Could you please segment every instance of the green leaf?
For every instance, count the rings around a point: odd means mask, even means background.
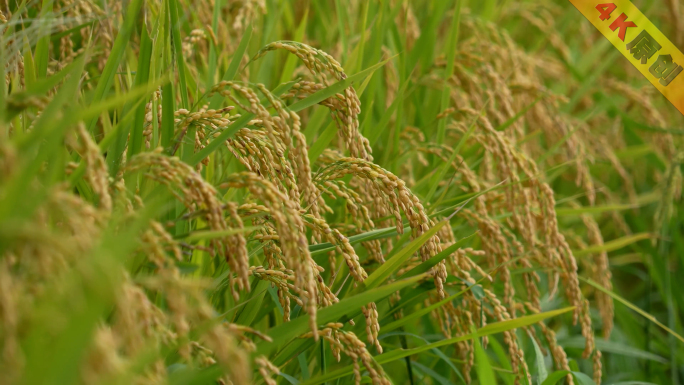
[[[340,81],[313,94],[289,106],[290,110],[296,112],[313,105],[332,96],[348,87],[355,81],[357,81],[371,74],[391,59],[388,59],[354,75],[346,79]],[[231,137],[240,129],[245,127],[255,116],[250,113],[245,113],[238,120],[234,122],[216,138],[206,145],[206,147],[195,154],[189,159],[188,164],[194,166],[210,155],[214,151],[220,147],[227,139]]]
[[[368,76],[372,75],[375,71],[383,66],[388,62],[396,57],[396,54],[395,56],[374,65],[347,78],[339,81],[321,90],[320,90],[304,99],[300,100],[289,106],[290,110],[297,112],[321,102],[341,92],[345,89],[362,80]]]
[[[148,82],[150,74],[150,67],[153,45],[146,28],[142,28],[141,39],[141,46],[138,61],[139,59],[135,81],[138,86]],[[143,131],[145,119],[145,111],[146,107],[144,103],[136,108],[135,118],[130,130],[130,140],[128,146],[127,159],[130,159],[141,151],[143,146]]]
[[[5,117],[5,121],[8,122],[23,110],[23,105],[25,101],[33,97],[42,96],[46,94],[60,83],[66,76],[68,74],[72,72],[77,63],[76,60],[55,74],[46,78],[42,78],[30,83],[23,91],[15,92],[8,96],[7,100],[8,106],[7,105],[8,113]],[[25,63],[25,69],[30,65]],[[25,54],[25,57],[30,56]]]
[[[217,52],[217,42],[210,38],[211,43],[209,47],[208,70],[206,76],[205,88],[210,89],[215,83],[215,79],[218,61]],[[223,6],[223,0],[215,0],[214,3],[212,15],[212,24],[211,29],[215,37],[218,33],[219,23],[221,15],[221,11]]]
[[[548,370],[547,372],[544,356],[539,346],[534,338],[530,335],[530,339],[534,347],[535,355],[536,380],[536,382],[538,385],[544,382],[548,376]]]
[[[299,58],[295,55],[288,55],[283,69],[280,78],[279,83],[283,83],[291,80],[293,74],[296,67],[296,63]],[[305,8],[304,14],[296,31],[293,40],[300,42],[304,40],[304,35],[306,30],[308,17],[309,13],[309,8]]]
[[[224,74],[222,80],[228,81],[232,81],[235,77],[239,68],[240,63],[244,55],[252,35],[252,27],[247,27],[235,52],[231,60],[231,62],[228,68]],[[210,104],[210,108],[215,109],[219,107],[223,99],[221,95],[217,94],[212,97]]]
[[[496,384],[496,381],[494,373],[486,353],[482,347],[479,338],[474,338],[475,356],[476,371],[478,376],[478,380],[483,384]]]
[[[452,167],[452,164],[456,158],[459,153],[461,148],[470,136],[476,127],[477,120],[479,119],[480,115],[484,113],[489,100],[484,104],[484,105],[480,111],[478,116],[474,118],[471,124],[466,133],[462,136],[457,145],[453,150],[448,161],[444,163],[438,172],[433,178],[433,182],[428,193],[425,198],[425,202],[431,202],[433,196],[436,191],[439,184],[444,178],[448,169]]]
[[[444,385],[452,385],[453,383],[430,368],[416,361],[411,363],[412,366],[418,369],[429,376],[432,380]]]
[[[358,70],[363,67],[365,48],[365,43],[367,39],[367,28],[368,14],[371,3],[369,2],[362,3],[363,7],[363,15],[361,19],[360,34],[360,38],[358,43],[354,50],[350,56],[348,62],[344,63],[353,70]]]
[[[545,380],[542,384],[543,385],[554,385],[559,381],[564,378],[569,374],[571,373],[570,371],[562,370],[560,371],[556,371],[552,373]]]
[[[590,377],[583,373],[576,371],[572,371],[561,370],[552,373],[541,385],[554,385],[563,378],[569,374],[573,376],[574,379],[578,385],[596,385],[594,381]]]
[[[612,385],[659,385],[651,382],[635,381],[626,381],[624,382],[618,382],[610,384]]]
[[[165,84],[162,88],[162,110],[161,133],[161,145],[167,153],[174,155],[170,152],[173,151],[172,146],[174,137],[175,125],[174,119],[175,107],[175,98],[173,86],[172,84]]]
[[[623,356],[636,358],[640,360],[650,360],[665,364],[669,362],[668,360],[661,356],[628,345],[624,343],[614,341],[610,341],[602,339],[597,339],[595,341],[597,349],[605,353],[609,353]],[[585,338],[578,336],[559,341],[559,344],[565,348],[585,349]]]
[[[417,276],[365,291],[349,297],[344,298],[334,305],[317,310],[317,323],[320,325],[330,322],[337,321],[345,316],[349,317],[361,312],[361,307],[371,302],[377,301],[388,296],[393,293],[417,282],[424,278],[424,276]],[[282,324],[271,329],[268,334],[273,340],[272,342],[262,342],[257,346],[257,354],[269,354],[285,343],[306,332],[309,326],[309,321],[308,316],[304,315],[297,318],[287,323]]]
[[[335,122],[331,122],[310,148],[308,152],[309,159],[310,163],[314,163],[329,145],[336,136],[338,130],[337,126]]]
[[[110,175],[114,176],[118,173],[118,168],[127,145],[128,143],[128,159],[139,152],[142,148],[145,107],[144,102],[137,107],[136,115],[133,125],[126,129],[121,129],[109,151],[106,159],[110,170]],[[150,71],[150,64],[152,49],[152,42],[147,33],[147,29],[142,27],[141,45],[139,54],[138,63],[134,84],[136,87],[140,87],[148,83]],[[134,107],[132,101],[124,106],[123,113],[125,114]],[[127,142],[130,136],[130,142]]]
[[[372,230],[359,234],[348,237],[349,244],[353,244],[391,237],[398,234],[396,227],[388,227],[379,229]],[[310,245],[309,248],[311,255],[318,255],[335,249],[336,247],[330,243],[319,243],[321,244]],[[405,227],[404,230],[405,233],[410,231],[410,227]]]
[[[590,246],[580,250],[574,251],[573,250],[573,254],[577,257],[579,257],[597,253],[614,251],[630,245],[637,242],[647,239],[654,238],[654,235],[649,233],[641,233],[639,234],[629,235],[618,239],[607,242],[601,245]]]
[[[616,205],[592,206],[586,206],[575,208],[556,208],[555,211],[557,216],[580,216],[584,214],[597,214],[616,211],[621,211],[638,208],[641,205],[623,204],[618,204]]]
[[[384,113],[379,122],[371,128],[366,128],[365,130],[367,139],[372,147],[374,146],[381,135],[388,125],[390,120],[394,113],[408,95],[409,94],[404,95],[406,88],[410,82],[406,80],[399,90],[390,106]]]
[[[4,182],[4,190],[3,203],[0,207],[0,221],[12,217],[16,219],[21,218],[30,218],[38,204],[40,204],[46,195],[49,186],[43,185],[39,193],[26,200],[25,193],[30,190],[29,186],[40,172],[42,165],[48,162],[52,154],[56,154],[63,142],[64,134],[70,126],[63,121],[68,118],[69,114],[55,124],[60,113],[68,102],[73,100],[76,96],[85,62],[85,56],[80,56],[71,70],[70,76],[41,114],[39,118],[35,121],[33,130],[28,134],[20,138],[17,142],[17,148],[23,155],[27,159],[14,177]]]
[[[258,226],[251,226],[247,227],[231,229],[212,231],[202,231],[194,232],[190,234],[184,236],[178,237],[184,239],[185,242],[192,242],[200,240],[216,239],[238,234],[251,232],[260,228],[262,228]]]
[[[507,186],[512,185],[512,183],[505,184],[506,180],[505,180],[487,189],[477,192],[466,194],[462,196],[457,197],[449,201],[453,201],[460,202],[455,205],[450,207],[431,214],[428,216],[431,218],[435,218],[435,217],[448,214],[448,213],[453,215],[454,210],[458,211],[471,201],[487,193]],[[523,182],[521,181],[516,183]]]
[[[425,273],[443,260],[447,258],[456,251],[468,240],[472,237],[478,233],[476,232],[463,238],[462,238],[439,253],[428,260],[415,267],[400,277],[406,278]]]
[[[673,330],[669,328],[660,322],[653,316],[649,314],[627,300],[613,292],[604,288],[599,284],[590,279],[579,277],[579,279],[588,284],[592,286],[596,289],[610,296],[614,299],[641,315],[645,318],[658,326],[671,335],[678,339],[684,344],[684,338]]]
[[[389,324],[382,326],[382,332],[389,332],[396,329],[408,324],[413,321],[420,319],[421,317],[431,313],[434,310],[459,297],[472,288],[468,287],[467,289],[463,290],[452,295],[438,302],[431,305],[412,312],[397,320]]]
[[[580,87],[575,91],[570,99],[569,103],[564,106],[564,111],[568,112],[572,112],[584,95],[597,86],[597,81],[607,70],[613,66],[615,60],[617,60],[619,56],[619,51],[615,50],[610,50],[606,55],[602,56],[596,66],[591,69],[590,73],[583,81]]]
[[[489,324],[473,333],[436,342],[415,348],[409,349],[396,350],[379,355],[375,357],[375,361],[380,364],[385,364],[409,356],[415,355],[425,351],[444,346],[452,345],[458,342],[469,340],[531,325],[545,319],[572,311],[575,307],[568,307],[562,309],[535,314],[514,319]],[[308,381],[303,382],[302,385],[316,385],[342,377],[349,374],[353,373],[353,366],[350,365],[314,378]]]
[[[157,83],[149,83],[138,88],[134,89],[129,92],[90,106],[90,107],[77,111],[69,115],[71,117],[70,124],[79,120],[87,119],[111,108],[122,105],[128,101],[138,97],[137,104],[142,104],[141,97],[156,89],[163,79],[158,79]],[[99,142],[99,146],[101,153],[105,153],[116,137],[122,128],[130,124],[135,116],[134,111],[135,103],[130,111],[119,120],[117,125],[107,132],[104,138]],[[75,169],[69,178],[69,184],[74,187],[81,181],[85,171],[85,163],[81,162],[76,170]]]
[[[54,3],[54,0],[43,0],[41,6],[39,17],[41,21],[38,33],[39,38],[36,45],[35,54],[36,78],[38,79],[46,77],[49,59],[50,39],[50,25],[52,24]]]
[[[6,118],[7,112],[7,106],[6,102],[7,96],[7,83],[3,82],[0,86],[0,140],[7,141],[9,137],[9,127],[5,124],[11,120]],[[5,46],[0,45],[0,62],[6,62]]]
[[[167,84],[170,80],[166,77],[161,77],[154,81],[145,83],[132,89],[125,93],[114,95],[110,98],[91,104],[74,112],[74,114],[68,117],[68,122],[76,122],[80,120],[86,120],[100,115],[110,110],[123,106],[128,102],[136,105],[141,102],[142,98],[154,91],[161,85]],[[132,111],[126,111],[126,115]],[[106,135],[110,134],[107,131]]]
[[[24,74],[25,88],[32,87],[36,81],[36,72],[35,68],[36,68],[30,43],[27,37],[24,37],[24,48],[23,52],[24,60]],[[10,28],[5,28],[5,37],[7,37],[10,30]]]
[[[285,373],[281,372],[279,372],[278,375],[286,379],[290,384],[294,385],[298,385],[300,384],[299,380]]]
[[[189,108],[187,85],[185,65],[185,62],[183,58],[182,41],[180,35],[181,26],[178,17],[178,0],[169,0],[167,1],[171,24],[170,27],[173,45],[173,54],[176,60],[176,69],[179,77],[179,81],[181,101],[181,108]]]
[[[183,385],[187,384],[200,385],[215,385],[217,378],[223,374],[223,369],[217,365],[213,365],[207,368],[199,370],[194,368],[186,367],[169,373],[169,385]]]
[[[464,384],[467,383],[458,369],[453,363],[449,357],[440,350],[436,348],[430,350],[438,357],[448,366],[452,369]],[[405,336],[409,336],[418,339],[422,341],[426,344],[429,344],[429,341],[422,337],[418,335],[410,333],[402,332],[393,332],[379,335],[377,339],[381,340],[388,337],[396,335]],[[417,362],[413,362],[412,365],[419,363]]]
[[[235,323],[246,325],[251,325],[260,310],[262,306],[263,299],[267,292],[268,286],[269,288],[271,284],[268,280],[254,279],[251,287],[249,300],[239,313],[235,320]]]
[[[217,137],[210,142],[201,150],[191,157],[188,162],[191,166],[195,166],[226,142],[225,141],[234,135],[238,131],[246,126],[256,115],[249,113],[244,113],[238,120],[234,122]]]
[[[572,129],[557,142],[538,159],[537,158],[537,162],[540,166],[547,159],[557,151],[560,146],[568,140],[582,125],[578,125],[578,126]]]
[[[502,124],[495,129],[498,131],[503,131],[507,128],[509,127],[518,120],[534,106],[538,101],[542,99],[542,96],[539,96],[532,102]]]
[[[436,224],[430,229],[403,248],[395,255],[384,263],[370,275],[365,280],[356,290],[356,292],[371,289],[378,286],[385,281],[397,270],[417,251],[444,226],[449,222],[446,219]]]
[[[666,133],[674,135],[684,135],[684,129],[680,129],[663,127],[656,127],[652,126],[636,121],[629,116],[621,109],[617,107],[615,107],[611,110],[615,112],[623,119],[625,125],[627,125],[631,128],[639,130],[661,133]]]
[[[142,4],[142,0],[131,0],[128,4],[123,24],[116,37],[113,47],[109,54],[104,68],[96,88],[91,102],[98,102],[104,99],[105,95],[110,89],[113,83],[115,75],[124,55],[126,46],[129,44],[131,35],[134,29],[138,14]],[[88,130],[92,132],[97,121],[97,118],[93,118],[88,125]]]
[[[445,71],[443,77],[443,88],[441,96],[441,100],[440,111],[444,111],[448,107],[451,93],[451,88],[448,82],[453,75],[454,65],[456,58],[456,50],[457,46],[462,6],[463,0],[456,0],[454,7],[454,12],[446,44],[447,46],[446,59],[447,61]],[[445,138],[447,118],[445,118],[440,120],[438,124],[437,137],[438,143],[443,143]]]

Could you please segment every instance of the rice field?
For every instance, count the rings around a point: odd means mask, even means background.
[[[0,384],[530,384],[679,384],[684,382],[684,296],[678,288],[684,261],[682,182],[684,118],[569,2],[532,0],[306,0],[1,0],[0,5],[0,62],[5,63],[0,92]],[[676,0],[633,0],[677,47],[684,51],[684,7]]]

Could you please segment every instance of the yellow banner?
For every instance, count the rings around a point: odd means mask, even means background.
[[[569,0],[637,69],[684,115],[684,56],[670,40],[663,34],[628,0]]]

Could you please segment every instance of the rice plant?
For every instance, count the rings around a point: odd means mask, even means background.
[[[0,50],[5,76],[0,95],[0,384],[506,384],[679,384],[684,376],[683,299],[676,280],[684,260],[681,134],[684,117],[568,3],[533,0],[382,0],[378,1],[192,0],[6,0],[0,3]],[[634,1],[683,50],[684,10],[675,1]]]

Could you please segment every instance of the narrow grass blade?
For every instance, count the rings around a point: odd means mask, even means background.
[[[271,283],[268,280],[254,279],[250,292],[249,300],[247,304],[238,314],[234,322],[243,325],[250,325],[256,318],[263,305],[263,300]]]
[[[178,16],[178,0],[168,0],[167,3],[169,8],[170,20],[170,29],[172,34],[173,54],[176,60],[176,69],[178,74],[181,98],[181,108],[185,108],[189,107],[186,75],[185,62],[183,58],[182,41],[180,35],[180,28],[181,28]]]
[[[406,315],[403,317],[387,325],[383,325],[382,328],[383,332],[388,332],[396,329],[418,319],[423,316],[427,314],[449,302],[459,297],[472,288],[474,286],[471,286],[466,289],[456,293],[440,301],[429,306],[425,307]]]
[[[152,42],[146,28],[143,28],[141,34],[141,47],[139,57],[139,64],[136,75],[136,84],[140,85],[148,82],[150,74],[150,66],[152,51]],[[128,145],[127,159],[130,159],[141,151],[143,146],[143,128],[145,120],[145,105],[141,104],[136,109],[136,113],[133,124],[130,129],[130,141]]]
[[[130,111],[120,119],[117,125],[112,128],[98,144],[101,153],[105,153],[106,149],[110,146],[121,129],[132,122],[134,116],[133,111]],[[75,171],[73,171],[68,180],[70,186],[77,186],[83,181],[82,178],[85,173],[85,163],[81,162]],[[123,95],[126,96],[131,96],[133,91]],[[76,116],[79,114],[75,113],[71,116]],[[140,104],[143,100],[138,100]],[[105,102],[104,104],[109,104]]]
[[[485,384],[496,384],[495,376],[488,357],[481,345],[479,338],[474,338],[475,356],[476,372],[480,383]]]
[[[208,70],[206,76],[205,89],[210,89],[215,84],[218,61],[218,57],[217,53],[218,47],[218,42],[211,38],[209,47]],[[212,17],[212,23],[211,30],[214,36],[218,35],[219,22],[223,5],[223,0],[215,0],[214,3]]]
[[[458,39],[462,4],[464,0],[456,0],[454,7],[454,14],[452,19],[447,42],[446,59],[447,61],[445,70],[443,76],[443,87],[441,99],[440,111],[443,111],[448,107],[451,93],[451,88],[449,85],[449,80],[453,75],[454,65],[456,58],[456,50]],[[439,121],[438,126],[437,139],[438,143],[443,143],[445,138],[447,119],[445,118]]]
[[[572,376],[578,385],[596,385],[594,381],[584,373],[574,371],[561,370],[552,373],[541,385],[555,385],[559,381],[564,378],[568,375],[572,375]]]
[[[35,60],[36,78],[38,79],[46,77],[49,60],[50,40],[50,28],[51,20],[53,17],[52,13],[54,5],[54,0],[43,0],[41,6],[40,12],[38,16],[41,20],[41,26],[38,34],[40,36],[36,45],[35,52]]]
[[[310,163],[314,163],[323,152],[329,145],[335,137],[338,131],[337,125],[333,122],[331,122],[316,140],[309,150],[308,153]]]
[[[91,102],[98,102],[104,99],[105,94],[109,91],[113,83],[116,72],[124,56],[126,45],[129,44],[130,38],[134,29],[138,14],[142,4],[142,0],[133,0],[128,3],[123,25],[117,35],[113,46],[101,75],[93,96]],[[88,130],[92,132],[98,118],[93,118],[88,125]]]
[[[170,151],[173,144],[175,125],[174,119],[175,107],[175,99],[173,85],[171,84],[165,84],[162,88],[162,110],[161,133],[161,145],[167,152]]]
[[[280,372],[277,374],[287,380],[290,384],[294,385],[298,385],[301,383],[297,379],[285,373],[281,372]]]
[[[119,134],[108,152],[107,161],[110,171],[110,175],[114,176],[118,172],[118,168],[127,145],[128,138],[130,138],[128,153],[129,158],[139,152],[142,146],[144,117],[144,104],[137,108],[138,112],[133,125],[129,128],[120,130]],[[150,63],[152,48],[152,42],[147,33],[147,29],[143,27],[142,31],[140,53],[139,51],[138,65],[135,77],[134,86],[140,87],[148,83],[150,68]],[[124,115],[133,107],[130,101],[124,108]]]
[[[660,322],[653,316],[649,314],[627,300],[613,292],[604,288],[599,284],[590,279],[579,277],[582,281],[592,286],[596,289],[610,296],[615,300],[619,302],[641,315],[645,318],[658,326],[665,331],[679,340],[684,344],[684,337],[677,333]]]
[[[526,316],[506,321],[499,322],[491,324],[479,329],[474,333],[436,342],[426,345],[411,349],[401,350],[395,350],[375,357],[375,361],[380,364],[384,364],[429,350],[476,338],[490,335],[534,324],[548,318],[572,311],[575,307],[568,307],[562,309]],[[308,381],[302,383],[302,385],[316,385],[342,377],[353,372],[353,366],[351,365],[346,367],[330,372],[323,376],[319,376]]]
[[[639,241],[647,239],[654,238],[654,235],[649,233],[641,233],[639,234],[629,235],[618,239],[607,242],[602,245],[590,246],[580,250],[574,251],[573,250],[573,254],[577,257],[579,257],[597,253],[613,251],[630,245]]]
[[[640,205],[625,204],[619,205],[589,206],[574,208],[556,208],[556,215],[560,217],[563,216],[580,216],[586,214],[599,214],[609,212],[617,211],[621,211],[633,209],[640,207]]]
[[[391,118],[394,114],[394,113],[408,95],[409,94],[405,95],[406,88],[410,82],[406,80],[399,90],[395,98],[390,106],[385,112],[378,123],[371,128],[365,128],[366,136],[369,141],[370,145],[373,147],[384,131],[387,127]]]
[[[518,120],[533,107],[536,103],[542,99],[542,96],[538,96],[535,100],[525,107],[515,115],[496,128],[497,131],[503,131],[507,128],[509,127]]]
[[[28,79],[25,90],[14,92],[8,96],[7,103],[8,103],[7,108],[8,113],[5,117],[5,121],[9,121],[22,111],[24,107],[24,103],[23,102],[32,97],[45,95],[47,93],[59,84],[73,69],[77,62],[72,62],[55,74],[49,77],[36,80],[29,85]],[[27,67],[32,66],[25,63],[25,72]],[[22,106],[21,108],[14,106]]]
[[[436,348],[430,350],[438,357],[448,366],[453,370],[460,379],[463,384],[467,383],[458,369],[453,363],[449,357],[440,350]],[[395,335],[405,336],[409,336],[417,339],[422,341],[426,344],[429,344],[429,341],[416,334],[403,332],[393,332],[389,333],[383,334],[378,337],[379,340]],[[413,362],[412,365],[417,364],[417,362]]]
[[[69,126],[65,124],[55,124],[59,113],[67,103],[75,98],[80,82],[80,75],[83,70],[86,57],[82,56],[76,59],[76,64],[71,71],[71,75],[57,93],[53,99],[43,111],[41,115],[35,122],[33,130],[27,135],[23,136],[17,144],[17,148],[29,159],[19,170],[14,177],[4,182],[4,190],[3,203],[0,207],[0,220],[10,217],[17,218],[29,218],[47,193],[49,185],[43,185],[41,192],[33,196],[30,200],[24,199],[24,195],[29,191],[29,187],[39,173],[43,163],[47,163],[51,154],[55,154],[62,143],[63,137]]]
[[[348,237],[349,244],[352,244],[386,238],[394,236],[398,234],[395,226],[386,228],[376,229]],[[319,243],[321,244],[310,245],[309,249],[312,255],[315,255],[327,252],[335,249],[336,246],[330,243]],[[410,231],[410,227],[405,227],[404,232],[406,233]]]
[[[233,235],[251,232],[259,229],[261,227],[255,226],[251,226],[249,227],[240,228],[234,229],[221,230],[213,231],[200,231],[191,233],[186,236],[180,237],[186,242],[192,242],[200,240],[204,240],[220,238]]]
[[[288,108],[296,113],[303,109],[314,105],[340,92],[355,82],[371,74],[392,59],[388,59],[354,75],[317,92],[310,96],[295,103]],[[247,125],[255,116],[250,113],[245,113],[242,117],[232,124],[203,149],[191,157],[188,163],[194,166],[202,160],[207,157],[236,132]]]
[[[548,371],[547,371],[543,353],[542,353],[541,349],[534,338],[530,334],[530,339],[533,345],[535,354],[535,364],[534,366],[536,370],[536,384],[541,385],[543,381],[545,381],[548,376]]]
[[[235,52],[232,57],[231,62],[228,68],[221,79],[227,81],[232,81],[235,77],[238,71],[240,63],[243,57],[248,46],[253,32],[251,27],[247,27]],[[210,109],[215,109],[219,107],[223,99],[222,96],[217,94],[213,96],[210,102]]]
[[[188,164],[194,166],[207,157],[216,150],[239,130],[247,125],[255,116],[250,113],[246,113],[240,118],[234,122],[217,137],[208,144],[201,150],[192,156],[188,162]]]
[[[452,385],[453,383],[430,368],[416,361],[411,363],[413,367],[417,368],[424,373],[429,376],[430,379],[440,384],[445,385]]]
[[[291,80],[295,69],[298,58],[296,55],[288,55],[283,69],[280,78],[279,83],[284,83]],[[307,7],[296,31],[295,30],[294,41],[300,42],[304,40],[304,34],[306,30],[309,11]]]
[[[317,321],[319,325],[335,321],[353,312],[360,312],[360,308],[371,302],[378,301],[403,288],[416,283],[425,277],[417,276],[409,279],[396,281],[390,284],[372,289],[343,299],[331,306],[319,309],[317,313]],[[257,353],[262,354],[267,354],[273,351],[286,342],[306,332],[308,328],[308,316],[301,316],[287,323],[272,328],[268,334],[273,340],[273,342],[263,342],[258,345]]]
[[[472,234],[460,239],[450,246],[428,260],[424,262],[402,275],[402,278],[406,278],[425,273],[443,260],[447,258],[461,247],[467,241],[472,237],[478,233],[476,232]]]
[[[373,74],[378,69],[385,65],[388,62],[396,57],[396,55],[391,58],[376,64],[345,79],[339,81],[289,106],[290,110],[297,112],[314,105],[341,92],[345,89]]]
[[[453,150],[448,161],[444,163],[438,172],[433,178],[433,182],[428,193],[425,198],[425,201],[430,202],[436,191],[439,184],[444,178],[449,168],[452,167],[452,164],[459,153],[461,148],[468,139],[476,127],[477,121],[480,115],[484,113],[486,107],[489,101],[489,99],[484,105],[480,111],[477,117],[475,117],[471,124],[466,133],[462,136],[457,145]]]
[[[438,223],[430,229],[403,248],[395,255],[383,264],[375,271],[357,288],[356,292],[371,289],[378,286],[386,280],[397,270],[417,251],[446,224],[449,222],[445,220]]]
[[[658,362],[664,364],[668,363],[668,360],[661,356],[618,342],[601,339],[596,339],[596,347],[604,353],[608,353],[631,357],[641,360],[648,360]],[[585,339],[580,336],[559,341],[559,344],[565,348],[585,349]]]
[[[557,151],[563,143],[565,143],[581,126],[579,125],[571,130],[565,135],[548,150],[541,156],[537,160],[537,164],[541,165],[547,159]]]

